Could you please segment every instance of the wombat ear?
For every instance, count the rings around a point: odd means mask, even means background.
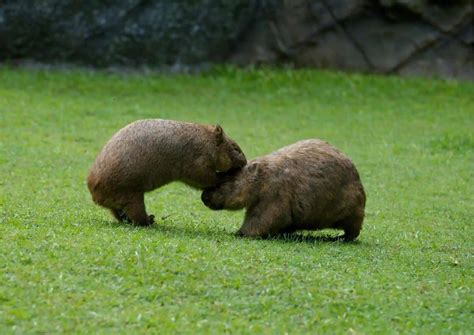
[[[224,132],[222,128],[218,123],[215,128],[215,134],[217,143],[222,143],[224,140]]]

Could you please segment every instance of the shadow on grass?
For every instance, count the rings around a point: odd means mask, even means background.
[[[311,233],[302,233],[282,234],[269,237],[268,240],[274,240],[283,242],[288,243],[308,243],[312,244],[319,243],[334,243],[348,245],[355,245],[361,243],[357,240],[353,241],[345,241],[341,235],[337,235],[319,234],[316,232]]]
[[[326,243],[344,245],[357,245],[361,243],[357,240],[348,242],[343,239],[341,234],[337,235],[330,235],[326,233],[322,234],[319,232],[299,232],[274,235],[264,238],[251,238],[239,236],[237,233],[224,230],[218,230],[210,228],[206,229],[199,228],[195,229],[188,226],[182,226],[164,220],[147,227],[135,226],[129,223],[122,223],[111,221],[107,221],[107,225],[111,227],[119,227],[122,229],[139,230],[148,231],[154,234],[165,234],[172,237],[182,237],[197,238],[216,241],[217,240],[225,240],[230,241],[234,240],[255,241],[271,241],[285,243],[296,243],[319,244]]]

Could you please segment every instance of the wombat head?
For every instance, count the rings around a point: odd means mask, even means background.
[[[223,175],[220,183],[217,187],[204,190],[201,196],[201,199],[206,206],[214,210],[219,210],[223,209],[236,210],[248,207],[251,204],[255,202],[258,196],[255,191],[258,186],[259,177],[261,168],[259,163],[255,162],[245,166],[245,167],[240,170],[234,170]]]
[[[217,146],[216,159],[215,165],[218,172],[226,172],[234,169],[238,169],[244,166],[247,162],[245,155],[235,141],[226,136],[221,126],[217,124],[214,131],[215,133],[215,138]]]

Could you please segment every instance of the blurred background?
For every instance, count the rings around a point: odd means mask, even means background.
[[[351,71],[390,74],[433,76],[474,81],[474,63],[473,2],[468,0],[250,0],[59,0],[0,0],[0,61],[12,64],[27,62],[54,63],[74,63],[99,67],[122,66],[144,66],[168,68],[173,71],[195,71],[216,63],[229,63],[241,65],[259,65],[263,64],[338,69]]]

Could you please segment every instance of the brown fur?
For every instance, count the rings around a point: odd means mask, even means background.
[[[358,236],[363,222],[366,197],[357,170],[350,160],[331,145],[321,140],[313,139],[300,141],[267,155],[252,160],[242,170],[230,174],[225,181],[216,188],[205,190],[202,195],[202,201],[213,210],[226,209],[234,210],[246,208],[246,215],[239,233],[244,236],[255,236],[262,237],[275,234],[290,233],[299,230],[318,230],[326,228],[343,229],[345,240],[353,240]]]
[[[144,193],[151,191],[173,181],[181,181],[195,188],[203,189],[217,185],[218,172],[225,172],[235,168],[239,168],[246,164],[246,159],[240,148],[235,142],[225,135],[221,127],[168,120],[152,119],[135,121],[117,132],[104,147],[93,164],[87,179],[87,183],[94,202],[106,208],[110,209],[115,218],[120,221],[128,220],[140,225],[147,225],[152,223],[154,217],[146,213],[144,201]]]

